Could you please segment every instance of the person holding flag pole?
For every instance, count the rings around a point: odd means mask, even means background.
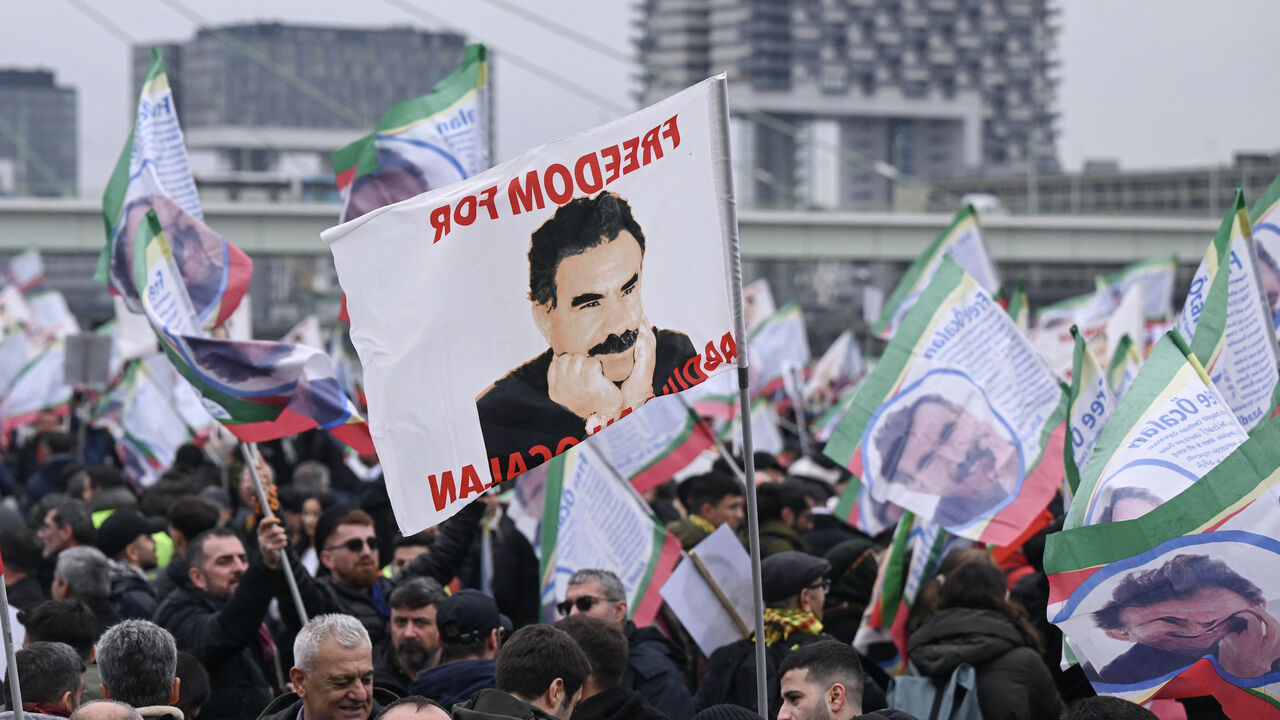
[[[256,443],[241,443],[240,448],[243,460],[252,480],[257,498],[262,510],[263,520],[276,518],[271,508],[270,501],[258,472],[257,463],[260,456]],[[292,565],[287,552],[281,552],[280,557],[281,567],[301,625],[305,625],[308,621],[308,616],[293,571]]]

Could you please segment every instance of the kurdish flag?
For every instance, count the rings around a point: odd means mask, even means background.
[[[1067,413],[1067,436],[1071,442],[1065,443],[1063,459],[1065,468],[1064,501],[1068,507],[1080,484],[1080,468],[1087,467],[1099,435],[1116,408],[1117,400],[1091,349],[1074,325],[1071,330],[1075,343],[1072,374]]]
[[[64,367],[65,361],[65,343],[61,340],[56,340],[30,358],[7,383],[0,398],[0,433],[7,438],[10,431],[23,425],[30,424],[40,412],[50,410],[64,412],[72,398],[73,390],[65,381]],[[24,349],[18,341],[14,341],[15,353]]]
[[[1097,278],[1097,283],[1100,288],[1113,289],[1120,297],[1133,286],[1141,286],[1145,319],[1151,321],[1163,321],[1173,315],[1173,292],[1176,281],[1177,259],[1174,254],[1131,264],[1112,274]]]
[[[995,265],[986,248],[979,225],[977,213],[971,205],[966,205],[956,215],[952,222],[912,264],[884,304],[881,314],[873,328],[873,332],[886,339],[892,336],[905,315],[931,281],[945,256],[950,256],[989,293],[998,292],[1000,283]]]
[[[907,556],[910,548],[915,517],[909,512],[904,512],[895,532],[888,552],[879,566],[868,605],[852,645],[865,657],[878,665],[887,673],[893,675],[903,674],[907,668],[907,636],[906,625],[909,609],[903,593],[907,577]]]
[[[1277,390],[1280,383],[1280,350],[1277,346],[1271,312],[1261,288],[1250,224],[1241,191],[1237,189],[1234,207],[1224,219],[1193,278],[1183,310],[1177,321],[1177,328],[1183,337],[1189,339],[1191,349],[1207,371],[1239,422],[1247,430],[1252,429],[1275,408]]]
[[[1083,469],[1076,495],[1063,525],[1067,529],[1140,517],[1194,484],[1247,439],[1247,434],[1176,331],[1171,331],[1160,341],[1097,438],[1089,465]]]
[[[172,248],[177,267],[201,327],[208,330],[223,324],[235,309],[248,288],[253,266],[248,256],[205,225],[172,94],[158,50],[153,50],[152,59],[138,102],[135,124],[104,192],[103,209],[107,241],[99,257],[95,278],[109,283],[113,292],[122,296],[132,313],[142,313],[138,288],[134,287],[134,240],[145,225],[147,213],[155,212]]]
[[[597,433],[595,443],[600,452],[635,488],[637,492],[643,493],[667,481],[694,462],[705,451],[713,449],[715,440],[710,429],[678,396],[653,398],[630,415],[631,422],[614,424]]]
[[[1280,338],[1280,176],[1278,176],[1251,208],[1250,216],[1253,220],[1252,234],[1257,244],[1258,270],[1276,333]]]
[[[934,278],[905,317],[871,376],[860,386],[852,406],[825,449],[827,455],[850,470],[879,502],[890,501],[959,536],[993,545],[1003,545],[1016,540],[1059,489],[1066,400],[1059,383],[1006,312],[954,259],[944,257]],[[848,512],[859,484],[849,483],[839,506]]]
[[[651,624],[663,602],[659,592],[681,558],[681,544],[665,528],[628,482],[619,476],[592,442],[576,446],[548,462],[539,548],[542,605],[545,619],[554,620],[554,604],[564,596],[571,574],[582,568],[609,568],[617,574],[625,589],[631,619],[640,627]]]
[[[429,94],[396,104],[385,113],[374,132],[333,153],[332,159],[337,185],[343,201],[341,222],[359,217],[373,210],[470,177],[489,167],[488,93],[486,51],[483,45],[474,44],[467,47],[460,66],[435,85]]]
[[[1280,624],[1274,615],[1280,604],[1280,474],[1280,425],[1264,422],[1249,439],[1186,491],[1137,519],[1069,529],[1048,537],[1044,562],[1050,580],[1049,619],[1062,629],[1095,690],[1139,703],[1150,700],[1213,695],[1230,718],[1280,718]]]
[[[31,248],[10,258],[3,276],[5,282],[16,287],[20,292],[25,292],[45,281],[45,270],[41,254],[38,249]]]
[[[117,448],[125,462],[125,471],[139,486],[147,487],[155,483],[166,468],[172,465],[177,449],[183,444],[192,440],[195,436],[175,404],[176,399],[163,379],[154,376],[155,363],[135,360],[128,363],[123,374],[103,398],[95,412],[95,423],[106,427],[116,440]],[[168,364],[161,356],[155,355],[161,363]]]
[[[1138,346],[1130,335],[1126,334],[1120,338],[1114,349],[1107,371],[1108,381],[1114,395],[1118,398],[1123,396],[1141,369],[1143,362],[1143,358]]]
[[[783,388],[785,377],[790,367],[803,367],[810,361],[810,351],[802,308],[792,301],[760,323],[749,335],[748,343],[751,365],[758,368],[760,383],[752,382],[752,397],[769,396]]]
[[[142,290],[140,301],[165,353],[179,373],[199,391],[210,414],[244,442],[260,442],[298,433],[319,426],[361,453],[374,453],[367,426],[338,384],[331,360],[322,351],[305,346],[269,341],[235,341],[210,338],[202,327],[177,267],[174,250],[156,213],[150,211],[135,241],[133,286]]]

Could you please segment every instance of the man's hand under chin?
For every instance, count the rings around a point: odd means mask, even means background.
[[[653,380],[656,358],[656,336],[647,319],[642,317],[636,341],[634,345],[634,363],[631,375],[622,383],[623,408],[638,409],[653,396]]]
[[[551,361],[547,376],[549,398],[585,420],[595,417],[605,421],[616,418],[624,405],[623,392],[604,376],[600,361],[583,355],[565,353],[555,356]]]
[[[1269,673],[1280,658],[1280,624],[1260,605],[1233,615],[1246,623],[1245,629],[1229,634],[1219,642],[1218,659],[1222,668],[1236,677],[1253,678]]]

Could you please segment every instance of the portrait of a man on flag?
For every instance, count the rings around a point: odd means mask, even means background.
[[[558,448],[568,437],[578,441],[669,390],[672,377],[698,355],[687,334],[651,325],[641,304],[646,238],[627,200],[607,190],[592,197],[579,197],[558,208],[532,235],[529,253],[529,293],[534,323],[549,346],[547,350],[503,376],[477,397],[477,409],[489,456],[507,458],[513,453],[530,453],[532,448]],[[538,416],[540,423],[532,427],[526,420]]]
[[[961,372],[936,369],[882,405],[867,428],[862,447],[867,454],[866,475],[873,484],[883,483],[889,500],[900,501],[904,493],[915,493],[935,498],[934,522],[955,526],[963,525],[1012,500],[1022,479],[1022,454],[1015,434],[977,386]]]

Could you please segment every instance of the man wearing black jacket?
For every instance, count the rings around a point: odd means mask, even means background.
[[[603,620],[585,615],[579,614],[558,621],[554,626],[564,631],[576,642],[586,655],[591,669],[583,686],[581,702],[573,712],[573,720],[667,720],[667,716],[655,709],[633,692],[624,688],[620,684],[627,665],[628,649],[626,638],[618,627]]]
[[[694,703],[679,668],[683,661],[683,653],[658,630],[652,627],[639,628],[627,618],[628,605],[623,584],[614,572],[597,569],[581,569],[570,577],[565,599],[558,608],[562,615],[586,615],[599,618],[614,625],[624,632],[629,648],[628,658],[621,681],[621,687],[632,691],[672,720],[689,720],[694,715]]]
[[[200,716],[206,720],[252,720],[272,699],[272,689],[263,668],[275,651],[263,624],[271,598],[279,598],[282,608],[292,604],[281,567],[281,554],[287,544],[287,534],[276,518],[268,518],[258,524],[257,537],[260,553],[251,562],[240,539],[233,530],[222,528],[211,529],[192,540],[188,550],[189,584],[174,590],[156,609],[155,622],[173,633],[178,648],[194,655],[210,673],[211,686],[219,689],[203,708]]]
[[[451,581],[466,558],[485,505],[477,502],[469,505],[452,518],[441,525],[432,549],[416,558],[395,578],[387,578],[382,573],[374,521],[366,512],[343,506],[333,506],[322,514],[316,529],[316,545],[321,562],[331,573],[323,579],[300,578],[299,587],[309,615],[341,613],[359,618],[371,637],[375,658],[389,651],[391,640],[388,630],[390,595],[399,579],[422,576],[433,578],[444,586]],[[282,608],[282,614],[292,620],[292,608]]]

